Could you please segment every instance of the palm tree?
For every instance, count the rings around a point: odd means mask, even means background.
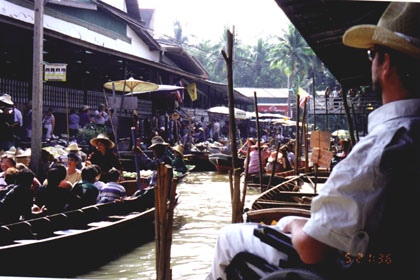
[[[300,81],[304,78],[312,60],[310,55],[312,51],[306,42],[293,25],[289,25],[289,31],[282,37],[278,37],[279,43],[270,51],[271,61],[271,68],[281,68],[288,77],[287,85],[289,89],[288,107],[290,108],[291,99],[290,96],[290,89],[294,86],[293,82],[297,78],[294,76],[298,75]]]
[[[188,38],[185,36],[183,36],[183,32],[181,23],[177,20],[175,20],[174,23],[174,37],[177,45],[181,45],[184,43],[188,42]]]

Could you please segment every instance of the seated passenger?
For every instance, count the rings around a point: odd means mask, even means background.
[[[20,170],[16,175],[15,184],[9,186],[7,192],[4,196],[0,201],[0,223],[13,223],[18,221],[21,217],[24,219],[28,219],[32,217],[32,210],[34,193],[30,189],[34,178],[33,173],[29,170]]]
[[[81,201],[82,207],[95,204],[99,193],[98,189],[96,188],[94,184],[98,175],[98,172],[95,166],[87,166],[82,169],[82,181],[76,183],[73,188],[71,192],[79,197],[80,197]]]
[[[71,193],[69,189],[65,188],[59,187],[60,183],[65,179],[66,173],[62,171],[62,168],[57,166],[50,169],[47,174],[47,185],[42,186],[36,191],[35,196],[35,202],[39,207],[44,212],[48,214],[52,214],[74,209],[80,208],[80,200],[76,196]]]
[[[98,199],[98,203],[102,203],[111,202],[125,197],[126,196],[126,192],[125,188],[121,185],[119,184],[120,180],[121,173],[117,169],[113,168],[108,172],[108,177],[110,181],[99,191]]]
[[[420,245],[420,230],[416,223],[418,216],[418,206],[407,199],[407,193],[416,198],[420,193],[419,182],[420,158],[420,85],[418,77],[420,72],[420,46],[416,43],[420,38],[418,31],[418,20],[420,16],[420,3],[391,2],[378,22],[378,26],[366,25],[355,26],[346,31],[343,37],[343,43],[349,46],[368,49],[372,65],[373,90],[382,96],[382,105],[369,114],[368,134],[356,144],[346,158],[336,165],[324,186],[312,201],[311,208],[311,215],[309,219],[293,218],[286,223],[282,231],[291,235],[291,240],[302,262],[324,270],[328,279],[399,279],[403,274],[405,279],[420,279],[419,258],[418,249]],[[226,227],[220,234],[211,273],[209,279],[226,278],[225,269],[236,254],[244,250],[267,259],[270,264],[279,267],[279,260],[284,258],[284,253],[265,246],[253,235],[254,224],[235,224]],[[334,265],[339,265],[338,275],[327,275],[334,270]]]
[[[80,170],[76,168],[79,162],[80,164],[81,160],[75,153],[69,153],[67,156],[68,162],[67,160],[68,165],[67,170],[67,175],[65,179],[65,180],[70,182],[73,185],[77,182],[81,180],[81,172]]]

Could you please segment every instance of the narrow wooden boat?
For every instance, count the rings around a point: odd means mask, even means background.
[[[217,171],[221,173],[226,173],[230,170],[232,169],[232,156],[227,154],[217,153],[218,154],[213,154],[209,155],[209,161],[215,166]],[[244,159],[238,157],[239,165],[242,169],[243,165]]]
[[[288,207],[306,209],[310,209],[311,198],[317,195],[317,189],[321,188],[327,177],[318,177],[315,181],[315,177],[311,175],[301,174],[303,175],[287,177],[286,181],[262,193],[255,199],[252,205],[252,210],[271,208]]]
[[[216,167],[209,161],[209,152],[193,151],[189,152],[191,153],[185,154],[184,155],[184,160],[187,165],[194,165],[197,167],[193,170],[195,171],[216,171]]]
[[[153,240],[154,236],[154,190],[148,190],[141,196],[128,200],[94,205],[80,209],[16,223],[0,226],[0,275],[55,277],[73,277],[96,268],[143,243]]]
[[[310,211],[306,209],[294,208],[284,207],[286,208],[273,208],[253,210],[247,212],[247,222],[262,223],[269,225],[273,224],[273,220],[275,222],[286,216],[295,216],[310,217]]]

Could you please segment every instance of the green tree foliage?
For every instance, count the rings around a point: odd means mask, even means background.
[[[308,87],[312,85],[312,71],[315,76],[316,89],[320,90],[324,90],[326,86],[332,86],[337,83],[334,78],[320,61],[294,26],[290,25],[288,31],[283,36],[274,38],[258,39],[255,45],[246,45],[236,38],[233,51],[234,57],[233,61],[234,65],[234,87],[277,88],[285,88],[289,85],[295,89],[299,87]],[[203,41],[193,46],[182,45],[193,55],[199,60],[209,73],[210,80],[222,83],[226,83],[226,69],[225,62],[221,54],[221,50],[226,48],[227,42],[226,31],[228,27],[226,26],[223,31],[222,35],[216,43],[209,40]],[[173,29],[177,30],[182,29],[179,24]]]

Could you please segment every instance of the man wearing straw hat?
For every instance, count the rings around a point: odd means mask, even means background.
[[[338,269],[339,277],[332,277],[333,266],[330,262],[326,275],[333,279],[397,279],[401,275],[405,279],[420,279],[420,228],[417,224],[418,216],[418,207],[411,198],[419,197],[420,141],[420,3],[392,2],[381,17],[377,25],[361,25],[350,28],[343,36],[343,43],[348,46],[367,50],[371,63],[373,89],[382,97],[383,105],[369,115],[368,135],[356,145],[348,156],[335,167],[325,185],[311,203],[311,219],[286,218],[289,220],[280,220],[278,229],[290,234],[293,245],[303,262],[307,264],[323,264],[329,259],[340,260],[346,265]],[[246,232],[233,226],[224,231],[219,238],[216,254],[210,279],[225,278],[224,269],[237,251],[247,250],[246,245],[253,246],[248,250],[266,259],[272,264],[278,265],[283,253],[259,243],[252,236],[252,230]],[[221,248],[234,244],[226,250]]]
[[[152,159],[147,156],[140,147],[137,146],[133,149],[135,153],[139,154],[140,156],[142,168],[152,170],[156,170],[159,163],[164,163],[172,166],[172,161],[168,153],[167,148],[169,144],[165,142],[161,136],[154,136],[151,141],[151,145],[148,147],[153,153],[153,157]],[[155,185],[156,181],[156,172],[154,172],[151,179],[150,186]]]

